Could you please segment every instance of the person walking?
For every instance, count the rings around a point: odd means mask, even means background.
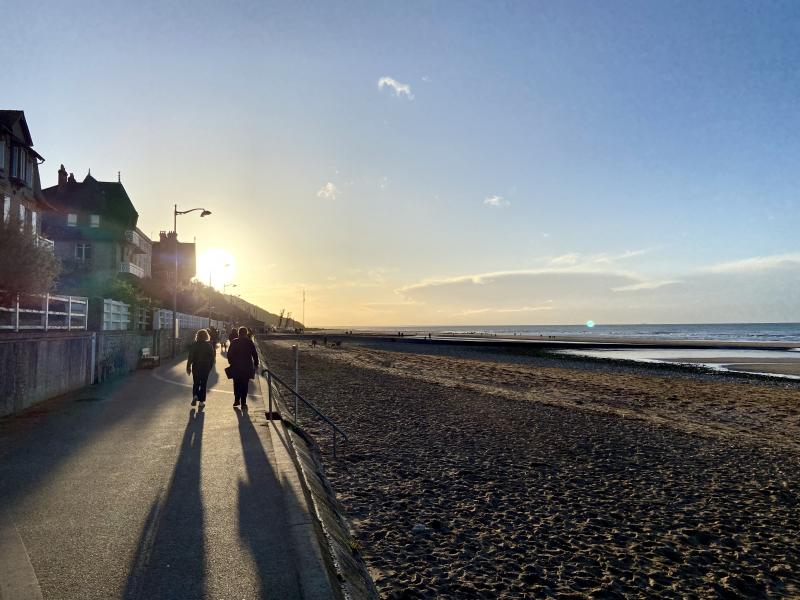
[[[227,353],[227,358],[231,368],[231,376],[233,380],[234,394],[234,407],[240,404],[243,409],[247,409],[247,399],[249,380],[254,378],[259,362],[255,345],[248,335],[247,327],[239,327],[237,338],[232,340]]]
[[[204,407],[207,393],[207,383],[210,371],[215,361],[215,351],[210,342],[209,332],[204,329],[200,329],[195,336],[195,341],[190,348],[186,366],[187,374],[193,375],[193,385],[192,390],[193,396],[191,404],[194,407],[198,401],[200,408]]]

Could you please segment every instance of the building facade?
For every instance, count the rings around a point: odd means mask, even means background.
[[[121,274],[139,278],[149,277],[151,272],[152,242],[137,228],[138,214],[121,182],[100,182],[89,174],[80,182],[61,165],[58,174],[58,185],[43,190],[44,198],[52,208],[46,213],[44,220],[44,231],[53,240],[56,255],[62,259],[67,276],[81,284],[101,284]]]
[[[0,110],[0,202],[2,202],[3,220],[7,223],[18,223],[21,228],[33,236],[35,243],[52,249],[53,243],[42,235],[42,215],[49,208],[41,189],[38,166],[44,159],[34,150],[31,135],[23,111],[17,110]]]
[[[188,243],[178,242],[175,232],[160,231],[159,241],[153,243],[152,258],[152,267],[153,277],[170,286],[174,285],[175,279],[175,253],[177,244],[178,266],[178,282],[182,285],[187,285],[196,274],[196,251],[194,243]]]

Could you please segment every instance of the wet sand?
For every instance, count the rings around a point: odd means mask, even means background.
[[[520,359],[501,354],[448,352],[437,355],[345,344],[341,349],[301,347],[301,391],[344,427],[352,439],[341,460],[332,460],[326,443],[321,444],[329,475],[380,591],[385,598],[684,597],[800,597],[800,388],[723,379],[579,367],[575,361]],[[267,343],[268,358],[279,373],[290,373],[289,342]],[[328,440],[320,428],[317,440]]]

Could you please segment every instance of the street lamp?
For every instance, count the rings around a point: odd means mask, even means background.
[[[238,287],[237,284],[231,283],[224,283],[223,286],[223,294],[227,293],[226,292],[226,288],[229,287]]]
[[[175,357],[178,332],[177,313],[178,275],[178,249],[177,226],[177,216],[186,214],[197,211],[201,211],[200,217],[211,215],[211,212],[203,208],[195,208],[184,211],[178,211],[176,203],[174,206],[174,224],[173,228],[174,240],[174,256],[175,278],[173,294],[173,311],[172,318],[173,322],[172,353]]]

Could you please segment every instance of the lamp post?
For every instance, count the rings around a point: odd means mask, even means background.
[[[174,240],[174,256],[175,278],[173,293],[173,300],[172,323],[173,327],[172,344],[172,355],[175,356],[176,352],[177,337],[178,333],[177,320],[177,305],[178,283],[178,249],[177,226],[177,216],[187,214],[196,211],[201,211],[200,217],[210,216],[211,212],[203,208],[195,208],[184,211],[178,211],[176,203],[174,206],[174,224],[173,228]]]

